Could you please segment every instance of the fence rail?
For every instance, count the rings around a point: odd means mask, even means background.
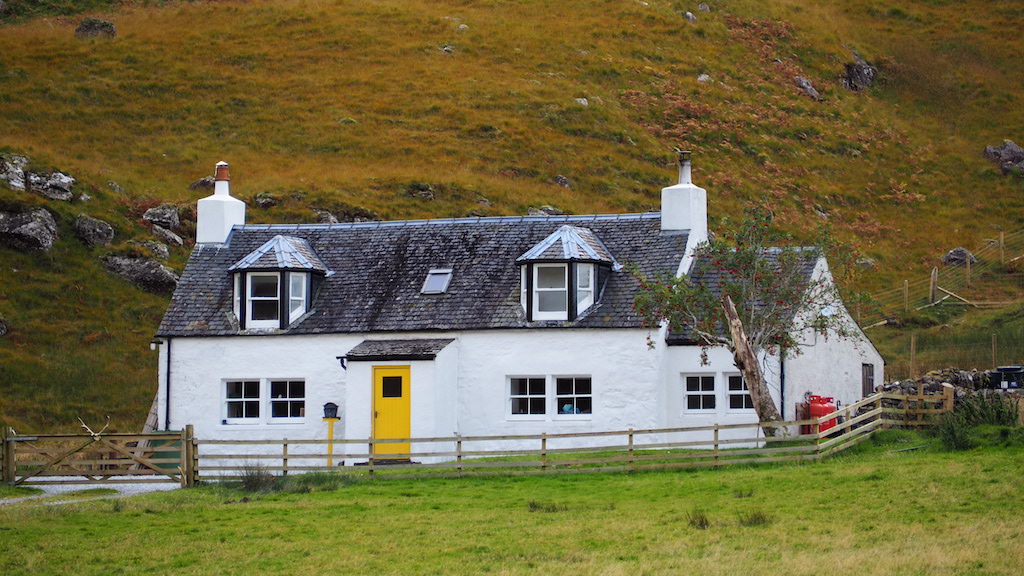
[[[817,460],[857,445],[881,429],[892,426],[930,426],[930,417],[953,409],[952,387],[940,395],[879,393],[820,417],[796,421],[599,432],[490,436],[464,436],[376,440],[372,439],[310,440],[219,440],[195,438],[191,425],[180,433],[85,435],[14,435],[4,426],[2,476],[6,484],[39,484],[58,476],[81,476],[73,483],[174,481],[188,487],[198,482],[238,476],[253,472],[277,474],[344,469],[347,473],[390,477],[511,475],[644,470]],[[380,456],[379,445],[409,443],[409,452]],[[104,457],[84,453],[87,448],[114,451]],[[763,429],[777,430],[779,434],[764,436]]]

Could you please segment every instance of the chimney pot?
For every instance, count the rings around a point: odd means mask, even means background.
[[[227,162],[221,161],[216,164],[215,171],[215,181],[230,181],[228,166],[229,166]]]

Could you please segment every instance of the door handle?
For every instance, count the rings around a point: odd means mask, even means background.
[[[378,416],[378,412],[376,411],[374,411],[374,418],[376,419]]]

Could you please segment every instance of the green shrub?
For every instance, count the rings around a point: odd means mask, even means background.
[[[707,529],[712,525],[706,513],[700,510],[694,510],[693,512],[689,513],[687,518],[690,526],[702,530]]]
[[[262,492],[269,492],[274,490],[278,480],[263,466],[259,464],[248,463],[244,466],[241,478],[241,484],[244,491],[253,493]]]
[[[986,425],[1015,426],[1019,423],[1019,408],[1016,398],[994,391],[978,391],[964,397],[955,410],[964,420],[968,424],[972,426]]]
[[[936,435],[947,450],[953,451],[970,449],[974,445],[970,435],[971,427],[960,414],[954,412],[945,414],[941,417],[935,429]]]

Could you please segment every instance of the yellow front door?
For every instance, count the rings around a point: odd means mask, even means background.
[[[410,366],[382,366],[373,368],[374,403],[373,408],[373,436],[374,440],[410,438]],[[403,443],[374,443],[374,457],[391,457],[407,459],[410,448],[408,441]]]

